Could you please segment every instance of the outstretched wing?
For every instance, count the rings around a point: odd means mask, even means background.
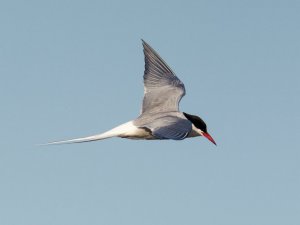
[[[142,40],[143,44],[145,60],[144,83],[144,96],[142,108],[142,113],[153,113],[173,111],[179,111],[179,103],[181,99],[185,94],[185,88],[183,83],[179,80],[175,74],[170,68],[163,60],[146,42]]]
[[[191,122],[185,119],[180,118],[172,116],[168,116],[157,119],[143,127],[145,127],[151,130],[153,136],[154,136],[159,139],[164,139],[181,140],[186,138],[192,129],[192,125]]]

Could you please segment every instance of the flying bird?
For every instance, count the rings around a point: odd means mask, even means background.
[[[142,105],[141,113],[138,118],[120,125],[104,133],[86,137],[47,143],[48,144],[60,144],[77,143],[95,141],[113,137],[117,137],[140,140],[162,140],[166,139],[177,140],[181,140],[192,137],[203,136],[216,145],[216,143],[209,133],[208,133],[206,124],[200,117],[179,111],[179,102],[185,94],[185,89],[184,85],[167,64],[152,47],[143,40],[142,40],[144,56],[145,58],[145,67],[143,79],[144,81],[144,95]]]

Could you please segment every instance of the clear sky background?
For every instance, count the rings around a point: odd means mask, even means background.
[[[1,103],[0,182],[0,225],[99,225],[167,225],[198,224],[213,225],[265,225],[300,224],[300,108],[299,104],[300,90],[300,1],[157,1],[77,1],[65,0],[43,1],[0,1],[0,97]],[[115,138],[91,143],[43,147],[37,147],[36,144],[100,133],[138,116],[143,95],[142,77],[144,66],[141,38],[145,39],[165,60],[185,84],[187,92],[181,103],[181,110],[202,117],[206,122],[210,133],[218,143],[217,147],[201,137],[180,141],[135,141]]]

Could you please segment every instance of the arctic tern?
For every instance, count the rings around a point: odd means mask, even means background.
[[[46,144],[63,144],[87,142],[100,140],[113,137],[117,137],[140,140],[161,140],[165,139],[180,140],[192,137],[203,136],[216,145],[216,143],[207,131],[207,127],[205,123],[200,117],[179,111],[179,102],[185,94],[185,89],[184,85],[167,64],[152,47],[143,40],[142,40],[144,56],[145,57],[144,84],[144,96],[142,104],[141,114],[135,119],[120,125],[106,132],[91,136],[67,140],[51,142]]]

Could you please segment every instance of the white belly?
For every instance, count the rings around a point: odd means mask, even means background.
[[[111,132],[116,133],[118,137],[130,139],[139,140],[146,140],[144,139],[151,140],[156,139],[151,133],[151,131],[147,129],[141,128],[138,127],[133,124],[132,121],[130,121],[115,128],[111,130]]]

